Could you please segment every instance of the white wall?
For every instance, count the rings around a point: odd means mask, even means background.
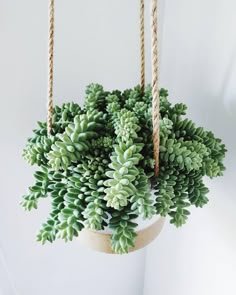
[[[236,294],[235,278],[236,274],[236,217],[235,213],[236,203],[235,183],[236,149],[235,131],[236,121],[236,65],[235,61],[236,47],[236,20],[235,15],[236,1],[205,0],[195,1],[184,0],[174,1],[165,0],[165,14],[162,50],[161,84],[170,90],[170,96],[173,101],[182,101],[189,105],[188,112],[196,123],[212,130],[226,142],[228,150],[226,161],[227,170],[224,177],[213,181],[207,180],[211,192],[209,205],[203,209],[193,210],[188,222],[185,226],[178,230],[167,223],[161,236],[148,248],[146,266],[145,295],[175,295],[220,295],[224,294],[231,295]]]
[[[75,241],[66,245],[61,241],[43,247],[34,240],[39,225],[46,219],[49,208],[47,203],[43,202],[37,211],[26,214],[18,205],[21,195],[25,193],[32,180],[31,174],[32,170],[21,158],[21,151],[37,120],[45,119],[47,72],[47,1],[25,0],[0,0],[0,71],[1,85],[0,90],[1,106],[0,127],[1,131],[0,160],[1,165],[0,226],[0,294],[7,295],[17,294],[28,295],[56,294],[111,295],[172,295],[199,294],[204,295],[235,294],[236,290],[233,282],[236,266],[235,248],[236,244],[235,229],[236,220],[233,175],[235,164],[235,104],[236,90],[233,82],[235,77],[232,65],[235,52],[236,31],[235,14],[236,4],[234,0],[218,1],[207,0],[191,1],[187,0],[171,1],[160,0],[161,13],[160,26],[164,34],[160,43],[161,51],[161,85],[168,88],[172,101],[185,101],[189,106],[189,115],[199,124],[211,129],[226,142],[229,151],[226,162],[227,170],[225,177],[209,183],[211,190],[211,200],[209,206],[202,210],[194,210],[187,225],[178,230],[167,224],[160,238],[147,248],[147,258],[145,264],[145,250],[125,256],[110,256],[89,251],[81,246]],[[83,102],[85,85],[91,82],[99,82],[109,89],[131,87],[139,82],[139,61],[138,0],[130,0],[68,1],[56,0],[55,80],[55,100],[58,104],[71,100]],[[147,56],[147,77],[150,82],[150,56]],[[147,37],[147,55],[150,50],[150,36],[148,32]]]

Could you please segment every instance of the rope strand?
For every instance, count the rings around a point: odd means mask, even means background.
[[[54,48],[54,0],[49,0],[49,47],[48,66],[48,94],[47,113],[47,128],[48,136],[51,132],[52,128],[53,108],[53,68]]]
[[[145,25],[144,21],[145,17],[145,11],[144,0],[140,0],[140,44],[141,62],[141,73],[140,82],[142,91],[144,91],[145,87]]]
[[[157,0],[152,0],[152,20],[151,24],[152,32],[152,99],[153,131],[153,148],[155,164],[155,168],[154,171],[156,176],[158,176],[159,170],[159,146],[160,142],[159,133],[159,100],[158,79],[158,28],[157,23],[158,19],[157,12]]]

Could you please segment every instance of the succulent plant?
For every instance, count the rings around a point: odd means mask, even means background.
[[[34,174],[35,184],[29,188],[29,194],[23,196],[21,204],[25,210],[36,209],[40,198],[51,197],[52,209],[50,215],[39,231],[37,238],[43,243],[47,241],[52,242],[58,237],[68,241],[78,236],[80,231],[85,227],[93,230],[101,230],[107,227],[112,228],[111,246],[114,251],[121,254],[126,253],[135,245],[136,227],[135,219],[140,215],[144,219],[151,218],[157,214],[170,217],[170,222],[178,227],[185,223],[190,213],[189,209],[191,205],[202,208],[208,201],[207,194],[209,190],[203,183],[203,177],[207,176],[211,178],[221,176],[225,168],[223,162],[226,150],[224,144],[210,132],[201,127],[196,127],[192,121],[185,117],[187,106],[181,103],[172,105],[168,98],[168,92],[164,89],[160,89],[160,171],[157,178],[153,172],[154,166],[152,136],[152,102],[151,87],[147,86],[144,92],[139,86],[123,91],[105,91],[101,85],[92,84],[87,87],[84,108],[75,103],[69,103],[54,107],[53,125],[51,134],[47,136],[47,127],[45,122],[38,122],[39,127],[33,131],[35,135],[28,139],[23,155],[30,165],[39,165],[39,170]]]

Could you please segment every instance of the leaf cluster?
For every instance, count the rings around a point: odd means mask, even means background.
[[[70,242],[84,227],[94,230],[102,230],[106,227],[112,228],[111,246],[115,252],[122,254],[128,252],[130,248],[134,246],[137,226],[135,219],[140,215],[143,219],[150,218],[157,214],[170,217],[170,222],[178,227],[185,223],[190,213],[189,206],[203,207],[208,201],[207,195],[208,190],[203,181],[203,176],[214,177],[221,176],[225,168],[223,164],[226,150],[224,144],[213,133],[195,125],[192,121],[185,117],[187,108],[185,104],[180,103],[172,105],[168,98],[168,92],[164,89],[160,89],[160,172],[157,178],[152,174],[155,163],[153,159],[152,128],[152,102],[151,87],[147,86],[144,93],[139,86],[122,92],[118,90],[110,91],[105,91],[101,85],[91,83],[86,90],[85,103],[83,109],[77,103],[69,103],[54,107],[53,126],[51,135],[47,135],[47,127],[45,122],[38,122],[38,128],[33,131],[33,136],[28,139],[23,155],[30,165],[37,165],[40,169],[34,173],[35,184],[29,188],[29,193],[23,196],[21,203],[24,209],[29,211],[37,208],[39,198],[51,197],[52,209],[50,215],[39,231],[37,238],[43,243],[47,241],[52,242],[58,237]]]

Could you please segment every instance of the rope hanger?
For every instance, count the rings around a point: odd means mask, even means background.
[[[155,163],[155,167],[154,172],[157,177],[159,170],[159,146],[160,142],[159,133],[159,102],[158,79],[158,37],[157,14],[157,0],[152,0],[152,14],[151,22],[152,44],[152,109],[153,131],[153,151]],[[48,59],[48,92],[47,115],[47,129],[48,135],[50,134],[52,129],[53,107],[53,76],[54,46],[54,0],[49,0],[49,46],[48,50],[49,54]],[[141,62],[141,69],[140,67],[141,74],[140,81],[141,89],[144,90],[145,86],[145,27],[144,20],[145,9],[144,0],[140,0],[140,40]]]
[[[154,155],[155,165],[154,171],[156,176],[158,175],[159,171],[159,147],[160,143],[159,126],[159,100],[158,77],[158,37],[157,14],[157,0],[152,0],[152,21],[151,25],[152,31],[152,109],[153,131],[153,151]]]
[[[47,114],[47,128],[48,136],[51,132],[52,128],[53,108],[53,85],[54,63],[53,65],[54,59],[54,0],[49,0],[49,30],[48,59],[48,67],[49,65],[48,72],[48,102],[47,107],[48,105]]]

